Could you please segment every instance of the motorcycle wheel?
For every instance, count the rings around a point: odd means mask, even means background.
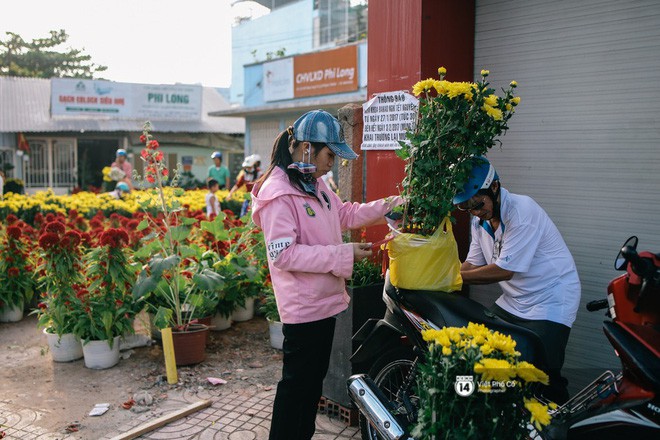
[[[398,347],[387,352],[377,360],[369,371],[369,375],[386,397],[396,405],[398,415],[405,419],[412,421],[416,416],[418,401],[417,397],[411,394],[411,389],[407,397],[412,401],[414,408],[411,414],[408,412],[402,402],[395,400],[399,390],[409,373],[411,367],[415,358],[411,348],[404,347]],[[359,420],[361,432],[361,436],[363,440],[384,440],[369,423],[361,413]]]

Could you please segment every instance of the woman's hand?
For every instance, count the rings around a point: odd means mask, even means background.
[[[366,258],[372,255],[372,248],[371,250],[372,244],[370,243],[352,243],[353,247],[354,261],[358,261],[362,259]]]

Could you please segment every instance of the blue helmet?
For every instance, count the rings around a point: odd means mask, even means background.
[[[125,149],[124,149],[121,148],[116,151],[116,156],[127,156],[127,153]]]
[[[213,159],[218,158],[222,160],[223,158],[222,152],[218,151],[216,151],[212,153],[211,158]]]
[[[473,197],[479,190],[489,188],[493,181],[500,179],[495,169],[485,156],[476,156],[470,159],[472,166],[469,179],[463,187],[461,191],[454,196],[452,201],[455,206],[466,201]]]
[[[123,182],[118,182],[116,186],[116,189],[118,189],[124,192],[130,192],[130,189],[127,183]]]

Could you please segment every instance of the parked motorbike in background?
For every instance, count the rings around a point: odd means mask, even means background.
[[[545,439],[606,439],[633,434],[636,440],[660,437],[660,254],[636,251],[638,237],[630,237],[616,257],[615,268],[627,272],[609,283],[606,299],[589,302],[588,311],[607,309],[608,320],[604,322],[603,329],[621,362],[622,372],[605,371],[566,403],[552,411],[552,423],[541,432],[530,431],[530,437]],[[543,369],[546,363],[540,339],[530,330],[502,320],[477,302],[453,293],[403,290],[393,287],[387,276],[382,298],[387,308],[384,318],[369,320],[352,338],[360,344],[351,359],[358,371],[368,371],[350,377],[347,384],[349,395],[360,412],[362,440],[414,440],[409,434],[416,421],[419,399],[415,394],[417,363],[423,360],[428,348],[420,333],[424,330],[466,326],[470,322],[485,324],[489,328],[511,336],[517,342],[516,349],[521,352],[523,359]]]

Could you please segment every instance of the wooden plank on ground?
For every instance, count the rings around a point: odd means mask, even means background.
[[[170,413],[148,422],[129,431],[114,437],[110,440],[130,440],[163,426],[171,422],[179,419],[205,408],[209,407],[213,403],[209,400],[204,400],[192,404],[179,410]]]

